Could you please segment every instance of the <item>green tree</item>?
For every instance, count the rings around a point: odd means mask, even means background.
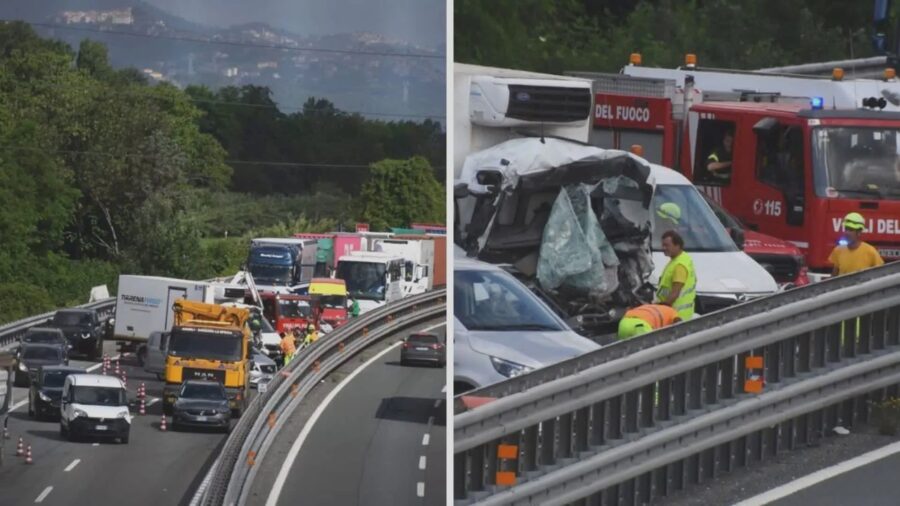
[[[436,180],[427,160],[421,157],[414,157],[407,160],[384,160],[371,165],[371,177],[363,186],[361,196],[362,213],[361,218],[376,230],[386,230],[391,227],[405,227],[414,222],[426,222],[445,223],[445,203],[443,185]]]

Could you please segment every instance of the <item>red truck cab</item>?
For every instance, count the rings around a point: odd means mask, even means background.
[[[296,328],[305,329],[311,322],[318,330],[319,310],[310,296],[267,292],[260,293],[263,304],[265,318],[270,322],[277,332],[289,332]]]
[[[309,288],[309,294],[321,309],[321,319],[333,327],[336,328],[346,323],[349,319],[347,304],[347,299],[348,295],[345,281],[341,279],[327,278],[312,278]]]

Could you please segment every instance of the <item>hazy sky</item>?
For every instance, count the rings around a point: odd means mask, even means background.
[[[144,0],[149,3],[192,21],[207,24],[224,26],[249,22],[263,22],[301,34],[327,34],[364,31],[379,33],[395,38],[433,47],[445,42],[446,20],[446,0]]]

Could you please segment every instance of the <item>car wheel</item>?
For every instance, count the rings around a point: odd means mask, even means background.
[[[130,431],[128,432],[127,432],[120,438],[121,444],[129,444]]]
[[[102,340],[98,339],[96,344],[89,352],[87,357],[91,360],[97,360],[101,354],[102,346]]]
[[[144,367],[146,362],[146,359],[147,351],[145,347],[142,347],[139,351],[137,355],[138,362],[140,367]]]
[[[14,386],[21,387],[22,387],[26,386],[26,382],[23,378],[22,373],[18,371],[15,373],[14,382]]]
[[[159,381],[165,381],[165,374],[163,373],[156,373],[156,376]]]
[[[406,359],[402,357],[401,357],[400,361],[400,365],[403,366],[407,366],[409,363],[410,362]]]
[[[33,404],[33,400],[30,395],[29,397],[28,408],[28,415],[31,419],[35,417],[35,412]]]
[[[68,432],[64,425],[60,422],[59,429],[60,437],[64,439],[68,439]]]
[[[173,414],[173,409],[171,405],[164,405],[163,407],[163,411],[166,416],[172,416]],[[174,426],[174,421],[173,424]]]

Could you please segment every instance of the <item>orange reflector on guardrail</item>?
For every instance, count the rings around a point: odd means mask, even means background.
[[[252,467],[255,463],[255,460],[256,452],[252,450],[251,449],[248,453],[247,460],[247,464]]]
[[[268,420],[268,425],[270,429],[274,428],[274,427],[276,420],[276,413],[272,411],[269,415]]]
[[[762,392],[764,385],[763,371],[764,365],[763,356],[747,356],[745,360],[746,377],[744,385],[744,391],[747,393],[758,393]]]
[[[495,479],[497,485],[504,486],[510,486],[515,485],[516,481],[516,476],[514,472],[504,471],[497,471]]]
[[[517,459],[518,455],[518,449],[517,445],[503,444],[498,445],[497,455],[499,459]]]
[[[298,385],[297,383],[293,383],[291,387],[291,391],[290,395],[295,398],[298,394]]]

